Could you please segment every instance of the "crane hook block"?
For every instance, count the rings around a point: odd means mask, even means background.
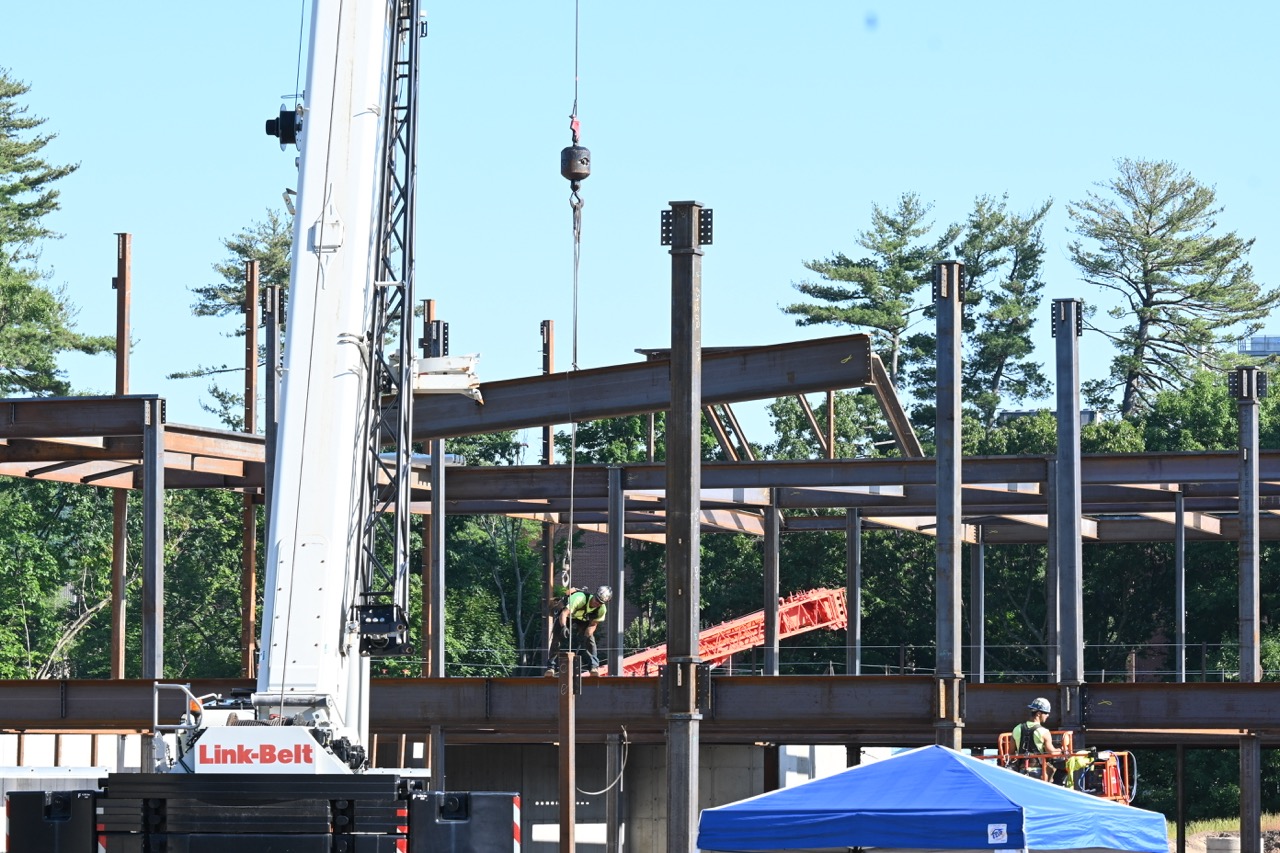
[[[561,175],[571,182],[571,189],[576,192],[580,187],[581,182],[590,176],[590,151],[585,147],[576,144],[563,149],[561,153]]]

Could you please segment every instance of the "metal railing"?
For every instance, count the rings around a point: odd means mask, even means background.
[[[1085,648],[1085,675],[1088,682],[1179,682],[1176,644],[1132,644],[1090,645]],[[987,645],[984,651],[984,681],[988,683],[1044,682],[1048,677],[1046,646],[1024,645]],[[523,649],[518,659],[506,659],[512,652],[493,649],[473,649],[446,663],[447,676],[507,677],[543,674],[543,649]],[[862,645],[861,673],[867,675],[931,675],[934,671],[933,645],[900,644]],[[1185,682],[1229,682],[1238,681],[1238,643],[1201,643],[1186,646]],[[779,672],[786,675],[846,675],[846,646],[786,644]],[[715,670],[718,674],[749,675],[763,672],[763,650],[758,648],[738,654]],[[383,672],[375,658],[374,677],[413,677],[421,674],[418,661],[388,658]],[[601,658],[611,664],[640,649],[625,648],[621,656],[601,648]],[[965,671],[972,671],[973,647],[964,646]],[[1264,669],[1263,680],[1280,680],[1280,669]]]

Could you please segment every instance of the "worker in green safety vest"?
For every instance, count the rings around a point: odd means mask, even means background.
[[[1051,712],[1051,705],[1046,698],[1036,698],[1026,708],[1031,712],[1030,719],[1015,726],[1011,734],[1015,756],[1023,756],[1018,767],[1029,775],[1041,776],[1046,781],[1052,781],[1059,761],[1043,761],[1025,758],[1025,756],[1060,755],[1060,750],[1055,746],[1050,730],[1044,725]]]
[[[582,648],[588,659],[591,675],[599,675],[600,666],[597,645],[594,635],[597,627],[605,618],[607,611],[607,603],[613,598],[610,586],[602,585],[593,594],[582,590],[571,591],[556,615],[552,632],[546,672],[548,676],[556,675],[557,660],[563,640],[569,640],[571,628],[578,637]]]

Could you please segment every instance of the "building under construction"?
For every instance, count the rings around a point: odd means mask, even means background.
[[[1077,300],[1055,300],[1058,451],[1052,456],[961,458],[960,449],[959,347],[960,264],[939,264],[935,292],[939,326],[937,456],[925,457],[868,337],[849,335],[775,346],[703,351],[697,336],[701,255],[699,239],[700,204],[674,202],[671,345],[630,364],[481,384],[482,406],[471,396],[435,397],[415,421],[413,440],[440,449],[446,438],[532,427],[562,423],[666,411],[666,464],[417,468],[411,486],[425,535],[423,648],[428,678],[376,681],[370,706],[374,765],[427,768],[442,790],[520,790],[526,849],[565,849],[580,825],[599,826],[599,834],[578,839],[609,851],[677,849],[695,831],[699,809],[777,787],[782,744],[843,745],[852,764],[871,746],[991,747],[1034,692],[1053,699],[1057,726],[1074,733],[1076,745],[1176,747],[1180,813],[1184,749],[1206,747],[1239,749],[1243,849],[1260,849],[1261,749],[1280,739],[1280,684],[1262,682],[1259,649],[1259,542],[1280,539],[1280,519],[1261,506],[1280,494],[1280,452],[1258,448],[1259,371],[1243,367],[1231,377],[1240,415],[1239,452],[1081,455]],[[251,416],[240,433],[166,423],[163,399],[128,392],[126,354],[121,352],[116,396],[5,400],[0,426],[0,474],[142,492],[144,520],[143,679],[0,682],[0,730],[20,738],[92,733],[94,766],[103,736],[154,735],[157,719],[181,715],[181,699],[153,698],[152,684],[163,677],[164,493],[170,489],[219,488],[242,492],[246,504],[244,600],[254,601],[254,505],[268,501],[275,370],[267,369],[265,437]],[[619,603],[626,598],[623,552],[628,535],[667,542],[668,641],[658,658],[609,678],[443,678],[444,521],[447,514],[507,514],[599,531],[607,537],[608,573]],[[1226,683],[1186,683],[1185,624],[1176,627],[1178,680],[1170,683],[1089,682],[1083,662],[1082,543],[1173,542],[1178,582],[1176,611],[1184,614],[1185,542],[1214,540],[1239,543],[1240,678]],[[862,674],[861,537],[865,529],[902,529],[936,538],[935,671],[930,674]],[[985,684],[983,644],[984,559],[988,549],[1016,543],[1048,544],[1046,598],[1051,602],[1046,684]],[[758,675],[710,667],[728,655],[704,654],[699,626],[699,537],[725,531],[753,534],[763,539],[761,614],[745,632],[722,631],[726,650],[759,649]],[[755,460],[732,411],[735,402],[799,395],[827,458],[780,462]],[[860,387],[873,390],[896,437],[898,458],[836,459],[834,425],[818,423],[803,396]],[[823,606],[779,586],[779,538],[814,531],[847,535],[847,585]],[[779,675],[779,641],[804,620],[821,621],[846,635],[844,674]],[[247,270],[246,399],[257,399],[258,328],[265,328],[269,368],[280,351],[272,311],[260,324],[256,271]],[[121,235],[116,280],[120,295],[119,341],[128,337],[129,241]],[[962,550],[969,550],[972,636],[961,637]],[[705,416],[729,461],[703,463],[698,440]],[[195,695],[252,689],[247,679],[191,682]],[[117,589],[113,660],[123,673],[123,610]],[[604,647],[623,649],[621,608],[612,608]],[[253,607],[246,607],[244,674],[253,675]],[[554,338],[543,325],[548,366]],[[548,558],[546,584],[555,585],[556,568]]]

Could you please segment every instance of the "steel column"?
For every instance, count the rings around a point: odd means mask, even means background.
[[[1048,529],[1046,537],[1046,568],[1045,573],[1046,595],[1046,611],[1044,645],[1044,655],[1048,683],[1055,684],[1061,681],[1062,668],[1060,602],[1060,565],[1058,557],[1057,539],[1054,532],[1057,528],[1058,509],[1057,502],[1057,462],[1051,459],[1046,462],[1046,485],[1045,494]]]
[[[1261,681],[1259,641],[1260,620],[1259,599],[1259,425],[1260,373],[1257,368],[1245,367],[1234,371],[1234,388],[1238,403],[1239,425],[1239,544],[1239,614],[1240,680],[1245,683]],[[1265,389],[1265,379],[1261,387]]]
[[[937,526],[936,531],[936,676],[938,680],[939,707],[935,726],[937,743],[956,749],[961,748],[963,723],[959,711],[962,637],[961,626],[962,589],[961,560],[962,528],[961,509],[961,338],[964,292],[964,265],[958,262],[943,262],[936,265],[933,295],[936,309],[937,380],[936,435]]]
[[[780,542],[781,514],[773,502],[763,510],[764,533],[762,545],[763,579],[764,675],[775,676],[779,674],[779,650]]]
[[[554,624],[553,603],[556,599],[555,525],[551,522],[543,522],[541,534],[543,569],[543,598],[545,610],[542,621],[541,649],[549,650]],[[549,375],[554,372],[554,320],[543,320],[540,326],[542,345],[542,375]],[[541,442],[540,465],[552,466],[554,459],[553,425],[547,424],[541,428]],[[542,664],[550,669],[555,664],[548,655]],[[533,660],[532,665],[536,666],[538,662]]]
[[[1176,660],[1177,682],[1186,682],[1186,606],[1185,599],[1186,577],[1185,550],[1185,524],[1184,495],[1180,485],[1175,497],[1175,519],[1174,542],[1175,568],[1175,618]]]
[[[625,517],[624,513],[625,503],[623,487],[623,468],[611,466],[608,470],[609,487],[607,532],[608,540],[609,580],[614,593],[613,602],[607,610],[607,643],[613,654],[613,663],[609,671],[613,674],[622,675],[622,660],[625,656]]]
[[[575,684],[579,681],[578,664],[574,652],[562,652],[558,682],[559,688],[559,751],[558,791],[559,809],[559,849],[561,853],[575,853],[576,803],[576,702]]]
[[[113,678],[125,678],[125,669],[127,583],[127,525],[128,491],[116,488],[113,493],[112,601],[111,608],[111,673]],[[117,271],[111,282],[116,294],[115,394],[127,396],[129,385],[130,325],[131,303],[131,234],[117,233]]]
[[[428,648],[428,677],[445,677],[445,549],[446,544],[444,440],[436,439],[428,443],[431,459],[430,476],[431,505],[430,522],[430,576],[431,580],[430,621],[430,634],[423,638],[424,647]],[[432,754],[432,784],[439,790],[445,790],[445,741],[442,728],[434,724],[431,728]]]
[[[243,495],[242,534],[241,613],[241,672],[244,677],[256,678],[255,624],[256,620],[256,511],[253,494],[247,490]],[[257,427],[259,292],[259,261],[251,260],[246,262],[244,311],[245,315],[244,384],[244,433],[255,434]]]
[[[1185,746],[1179,743],[1175,748],[1175,760],[1176,844],[1174,853],[1186,853],[1186,820],[1185,797]]]
[[[163,564],[164,542],[164,400],[152,397],[140,400],[146,412],[143,440],[144,453],[142,470],[143,488],[143,584],[142,678],[150,679],[164,678],[163,654],[164,636],[164,568]]]
[[[1239,630],[1240,682],[1255,683],[1262,680],[1260,653],[1259,474],[1259,401],[1266,389],[1266,378],[1256,367],[1241,367],[1234,372],[1232,387],[1238,402],[1239,432]],[[1258,736],[1248,733],[1240,738],[1240,812],[1242,853],[1261,853],[1261,751]]]
[[[264,401],[265,466],[263,490],[264,502],[264,523],[266,529],[271,529],[270,521],[273,504],[275,461],[277,450],[278,412],[281,378],[281,331],[283,320],[280,304],[279,286],[268,284],[263,290],[263,322],[265,338]]]
[[[970,602],[971,654],[970,675],[973,683],[982,684],[985,680],[985,546],[982,541],[982,526],[977,526],[978,541],[970,545],[970,569],[971,573]]]
[[[862,616],[861,595],[862,579],[861,520],[860,509],[847,509],[846,514],[846,600],[848,616],[848,627],[846,633],[846,674],[861,675],[862,639]]]
[[[1059,572],[1060,639],[1062,658],[1062,681],[1069,685],[1084,684],[1081,513],[1081,473],[1078,339],[1082,331],[1081,301],[1076,299],[1055,299],[1053,305],[1052,332],[1056,340],[1056,403],[1057,437],[1054,535]]]
[[[1262,809],[1261,804],[1261,744],[1256,734],[1251,732],[1243,735],[1239,740],[1240,834],[1240,853],[1263,853],[1261,828]]]
[[[702,716],[697,701],[699,604],[700,600],[700,530],[702,367],[701,338],[701,256],[699,230],[702,208],[696,201],[672,202],[669,210],[671,257],[671,362],[670,369],[671,409],[668,422],[666,480],[668,504],[668,523],[666,541],[667,577],[668,661],[666,675],[669,700],[667,764],[667,850],[676,853],[695,850],[699,799],[699,727]]]
[[[605,795],[606,827],[605,853],[623,853],[625,848],[623,835],[621,829],[625,822],[625,806],[626,802],[624,773],[626,748],[620,735],[608,735],[606,739],[606,779],[609,785]]]

